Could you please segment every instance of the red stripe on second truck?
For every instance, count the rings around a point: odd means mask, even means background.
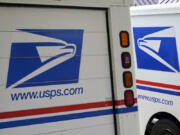
[[[180,90],[180,86],[168,84],[161,83],[146,81],[140,80],[136,80],[136,83],[141,84],[147,85],[160,87],[164,88],[168,88],[176,90]]]
[[[141,89],[139,90],[144,90],[148,91],[161,93],[170,95],[179,96],[180,96],[180,86],[169,84],[162,83],[156,82],[147,81],[141,80],[136,80],[137,86],[136,84],[136,88]]]

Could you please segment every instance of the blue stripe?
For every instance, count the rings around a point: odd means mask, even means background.
[[[138,107],[136,106],[133,107],[123,108],[116,109],[116,113],[120,114],[125,113],[133,112],[138,111]]]
[[[136,84],[136,88],[137,88],[141,90],[149,91],[161,93],[171,95],[180,96],[180,92],[172,91],[166,89],[154,88],[145,86],[137,85]]]
[[[107,110],[102,110],[87,112],[71,114],[55,116],[48,117],[44,117],[31,119],[20,120],[14,121],[4,122],[0,122],[0,129],[16,127],[32,125],[39,124],[55,122],[69,120],[85,118],[92,117],[102,116],[107,115],[111,115],[113,114],[113,110],[111,109],[105,109]],[[117,109],[117,113],[126,113],[130,112],[137,111],[136,107],[130,107],[126,108],[123,108]]]

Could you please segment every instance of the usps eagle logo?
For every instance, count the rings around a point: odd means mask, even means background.
[[[11,89],[13,88],[26,87],[39,86],[52,85],[61,84],[78,83],[80,66],[81,55],[83,35],[83,30],[55,29],[19,29],[14,35],[12,44],[11,45],[11,51],[9,63],[9,67],[6,87]]]
[[[174,27],[135,27],[134,29],[133,27],[134,37],[135,47],[137,62],[137,68],[141,69],[154,70],[169,72],[180,72],[179,65],[178,55],[177,48],[176,40],[175,35],[175,31]]]

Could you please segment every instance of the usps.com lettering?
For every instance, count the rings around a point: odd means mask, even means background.
[[[28,92],[23,92],[15,93],[11,93],[11,99],[12,101],[25,100],[32,100],[46,98],[52,99],[56,97],[63,96],[69,96],[82,95],[83,93],[83,87],[77,87],[75,88],[69,88],[61,89],[45,90],[36,91]]]
[[[156,97],[153,97],[145,95],[138,95],[138,99],[140,99],[145,100],[150,102],[162,104],[166,105],[173,106],[174,102],[171,100],[164,99]]]

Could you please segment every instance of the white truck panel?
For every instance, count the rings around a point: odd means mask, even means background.
[[[45,37],[31,33],[24,32],[20,32],[16,29],[33,29],[33,31],[44,29],[83,29],[85,34],[82,45],[82,56],[78,55],[74,57],[81,57],[79,80],[79,83],[58,85],[44,86],[38,87],[40,86],[25,88],[14,88],[13,92],[11,87],[5,90],[8,80],[1,80],[1,98],[3,102],[1,102],[1,112],[8,112],[42,108],[47,108],[47,110],[52,107],[63,106],[71,106],[81,104],[86,104],[100,102],[108,102],[112,100],[111,94],[110,73],[109,65],[108,50],[105,11],[99,11],[88,10],[68,9],[34,8],[26,8],[2,7],[1,10],[0,16],[3,21],[1,26],[0,26],[2,45],[1,47],[6,49],[1,49],[1,74],[4,79],[8,75],[9,63],[9,58],[15,63],[23,61],[30,62],[38,59],[34,52],[26,58],[24,54],[20,55],[15,55],[11,58],[9,54],[14,52],[10,48],[12,43],[20,43],[24,42],[37,44],[39,42],[58,42],[58,39],[54,39]],[[76,129],[79,134],[85,134],[87,133],[96,134],[101,132],[107,135],[114,133],[113,114],[102,117],[105,119],[96,118],[96,124],[101,126],[93,126],[81,123],[81,119],[76,119],[62,124],[62,122],[57,122],[61,128],[59,132],[65,134],[69,135],[76,132]],[[51,90],[49,91],[61,89],[65,91],[68,88],[82,88],[79,95],[68,97],[69,96],[56,97],[51,100],[47,98],[31,100],[29,99],[22,101],[15,100],[12,103],[12,97],[7,98],[7,96],[12,96],[12,93],[17,93],[37,92],[40,90],[44,91]],[[68,115],[70,116],[77,113],[83,113],[84,111],[75,109],[75,112],[59,112],[51,114],[44,114],[40,116],[28,116],[24,118],[19,117],[10,119],[2,120],[1,125],[10,121],[10,124],[13,120],[17,125],[18,121],[32,119],[43,119],[57,117],[63,117],[63,115]],[[9,135],[13,134],[13,132],[18,132],[18,134],[23,134],[33,129],[35,131],[29,133],[30,135],[43,133],[46,134],[49,132],[55,132],[54,134],[60,134],[49,128],[44,131],[37,131],[41,125],[36,125],[27,130],[26,127],[15,128],[14,130],[1,130],[0,134]],[[42,54],[38,50],[41,60],[46,61],[58,53],[57,48],[50,50],[46,47]],[[99,108],[95,109],[90,107],[88,111],[101,111]],[[112,109],[112,106],[109,105],[103,109]],[[39,82],[29,81],[30,85]],[[54,126],[54,124],[49,123],[48,126]],[[73,128],[71,123],[76,124]],[[29,68],[28,66],[24,65],[24,68]],[[65,44],[67,43],[63,41],[59,41]],[[53,81],[49,79],[47,83]],[[85,123],[89,122],[88,118]],[[56,127],[51,129],[58,129]],[[65,133],[62,131],[67,130]],[[76,115],[71,117],[77,117]],[[89,120],[93,122],[93,119]],[[18,70],[18,68],[14,70]],[[6,104],[2,103],[6,102]]]
[[[9,130],[3,130],[2,129],[1,134],[5,135],[6,134],[14,134],[14,132],[18,134],[37,135],[42,134],[47,135],[45,134],[56,135],[62,134],[67,135],[79,134],[81,135],[89,133],[88,134],[102,133],[106,135],[113,134],[114,134],[114,130],[113,123],[109,122],[113,119],[111,117],[101,116],[102,117],[94,118],[90,118],[78,120],[72,120],[71,122],[67,121],[60,122],[54,123],[49,124],[49,123],[41,125],[36,125],[21,127],[7,129]],[[106,131],[104,130],[105,128],[109,130]],[[107,122],[102,122],[102,121],[106,121]],[[78,126],[81,125],[83,126]],[[87,122],[88,120],[88,124]]]
[[[83,29],[88,32],[94,32],[92,31],[99,32],[106,32],[106,24],[104,23],[105,17],[105,16],[104,12],[96,10],[90,10],[86,9],[83,13],[81,9],[75,9],[77,10],[71,9],[66,9],[62,8],[60,11],[59,8],[53,8],[53,10],[50,9],[52,8],[43,8],[25,7],[27,8],[21,7],[17,8],[9,7],[7,10],[7,7],[1,7],[2,9],[1,13],[0,13],[2,20],[0,28],[1,31],[16,31],[16,29],[20,27],[23,28],[21,29],[29,27],[27,28],[50,29],[55,29],[59,28],[64,29],[68,28],[69,29],[73,28],[80,29],[84,28]],[[85,18],[82,21],[81,18]],[[46,13],[47,11],[48,15]],[[6,17],[9,16],[9,18]],[[95,20],[97,21],[92,21]]]
[[[143,69],[138,67],[137,62],[137,58],[135,63],[136,71],[136,80],[148,81],[149,84],[144,83],[139,81],[137,81],[137,85],[140,85],[144,87],[149,87],[148,90],[143,90],[137,87],[139,98],[139,105],[140,119],[141,135],[143,135],[145,131],[148,122],[152,116],[160,112],[165,112],[170,114],[174,116],[178,120],[180,120],[180,112],[178,107],[180,100],[179,96],[180,82],[180,77],[179,70],[175,71],[163,71],[157,69],[153,69],[154,64],[153,61],[151,66],[153,70],[145,68]],[[144,6],[135,8],[135,7],[131,8],[131,19],[133,28],[151,28],[166,27],[170,27],[174,28],[174,30],[169,37],[170,38],[174,36],[175,40],[175,44],[171,44],[176,46],[176,50],[173,52],[171,47],[165,49],[163,53],[167,53],[166,56],[171,58],[170,61],[176,61],[176,58],[169,55],[168,51],[173,53],[177,53],[177,62],[179,67],[180,59],[180,41],[179,39],[180,35],[179,14],[180,9],[178,5],[158,5],[156,6]],[[161,100],[165,100],[168,102],[163,104],[161,103],[146,100],[150,97],[153,97]],[[157,36],[155,38],[163,37],[167,39],[166,34]],[[160,49],[167,44],[161,43]],[[155,60],[159,62],[156,56]],[[134,42],[138,42],[136,39]],[[149,59],[153,59],[150,56]],[[143,96],[146,96],[142,100]],[[153,35],[152,32],[149,34]],[[137,57],[137,51],[136,54]],[[144,57],[146,56],[141,56]]]
[[[73,0],[63,0],[59,1],[43,0],[30,1],[24,0],[0,0],[1,5],[0,10],[0,18],[2,21],[0,27],[0,77],[0,98],[2,102],[0,102],[0,134],[7,135],[17,134],[38,135],[52,134],[53,135],[91,134],[118,135],[128,135],[132,133],[139,135],[137,108],[137,102],[135,85],[130,88],[125,88],[123,81],[123,72],[127,71],[132,72],[133,78],[133,84],[135,84],[134,75],[134,67],[133,63],[132,46],[125,48],[120,47],[120,41],[119,32],[126,31],[130,34],[129,12],[128,8],[132,1],[121,0],[95,0],[91,1]],[[132,61],[132,67],[128,69],[122,69],[121,53],[126,51],[130,53]],[[128,100],[133,101],[132,106],[127,107],[124,94],[126,90],[132,90],[135,96]]]
[[[129,12],[129,10],[127,8],[123,7],[120,9],[116,7],[112,7],[110,11],[110,17],[112,20],[116,20],[116,21],[111,23],[110,27],[112,35],[111,38],[112,38],[111,43],[112,44],[114,44],[114,46],[111,46],[112,50],[113,63],[114,69],[114,77],[115,95],[116,99],[122,99],[124,95],[124,93],[126,89],[124,89],[123,84],[120,83],[124,80],[123,79],[121,71],[127,71],[127,69],[123,69],[121,65],[122,64],[117,61],[121,61],[121,57],[118,57],[121,55],[118,55],[120,51],[120,54],[122,54],[122,52],[130,52],[132,57],[134,51],[130,51],[128,48],[124,48],[122,49],[119,45],[120,40],[118,39],[119,33],[120,30],[122,29],[126,30],[131,31],[131,25],[129,21],[127,24],[126,20],[130,17],[123,13]],[[120,133],[118,134],[130,134],[133,132],[130,130],[126,130],[125,126],[126,127],[128,124],[128,128],[131,129],[138,129],[133,133],[138,132],[139,132],[139,123],[137,123],[137,120],[134,120],[134,122],[132,122],[131,118],[134,119],[138,119],[137,115],[132,113],[132,114],[129,119],[123,120],[126,115],[127,114],[123,114],[117,115],[117,119],[119,120],[119,125],[123,125],[123,128],[119,127],[120,129]],[[134,67],[134,59],[132,58],[131,61],[132,66],[129,70],[133,71],[132,72],[132,75],[135,76],[134,72],[135,71],[133,67]],[[130,39],[130,44],[129,48],[133,49],[131,36]],[[133,87],[129,89],[134,90],[136,90],[135,85],[133,85]],[[121,23],[126,23],[126,25],[118,25]],[[136,84],[135,83],[135,77],[133,79],[133,84]],[[136,97],[136,93],[134,93],[134,97]],[[117,108],[118,109],[119,109],[118,105]],[[130,109],[134,109],[136,108],[132,108]],[[119,70],[120,69],[122,70]]]
[[[95,0],[90,0],[92,1],[86,0],[59,0],[61,1],[57,0],[31,0],[33,1],[25,0],[0,0],[1,3],[8,3],[13,4],[11,3],[18,4],[27,4],[44,5],[49,5],[47,6],[51,5],[56,6],[58,5],[63,6],[68,6],[85,7],[93,7],[104,8],[104,7],[106,8],[112,6],[122,5],[125,6],[129,6],[129,4],[133,4],[133,1],[131,0],[97,0],[99,1]]]

